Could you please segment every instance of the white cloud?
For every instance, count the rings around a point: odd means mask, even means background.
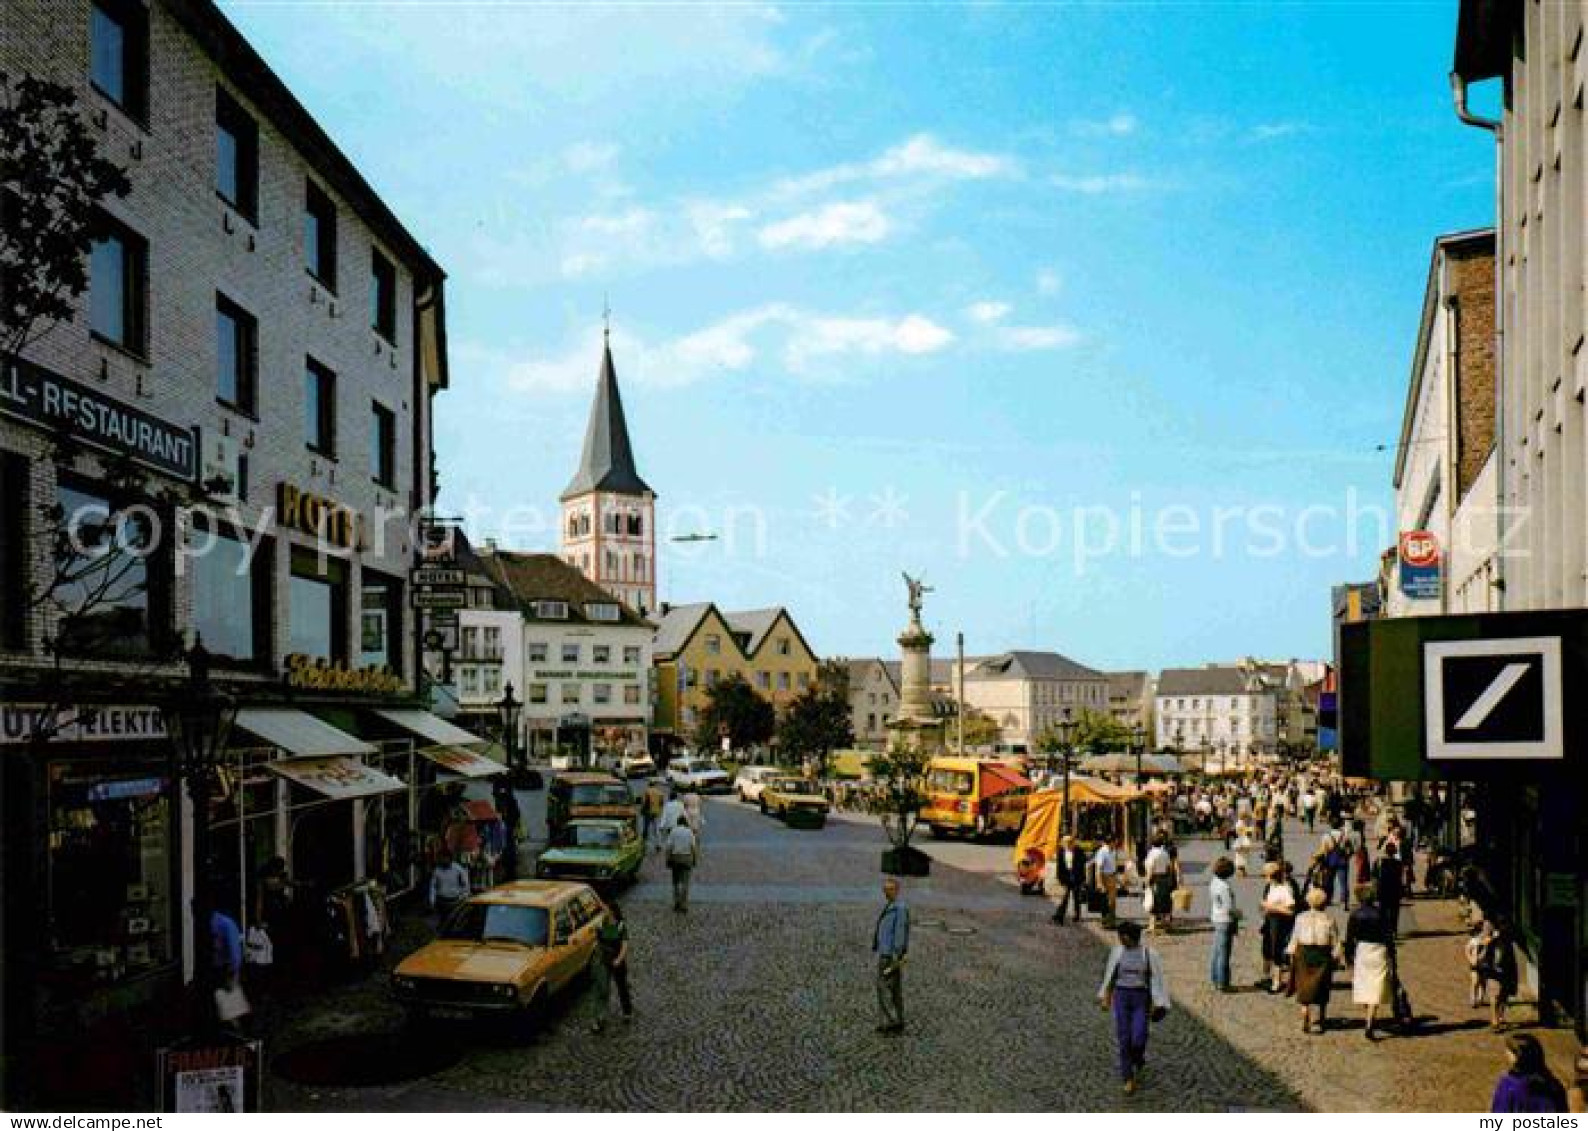
[[[1075,328],[1062,324],[1034,326],[1003,326],[998,328],[998,342],[1005,349],[1022,352],[1058,349],[1075,345],[1081,341],[1081,334]]]
[[[684,205],[684,213],[697,238],[701,253],[712,260],[729,258],[735,250],[737,229],[744,222],[754,217],[751,210],[741,205],[697,201]]]
[[[1306,124],[1298,121],[1277,121],[1273,122],[1256,124],[1249,132],[1249,138],[1254,141],[1262,141],[1273,140],[1304,132],[1307,128]]]
[[[903,179],[959,181],[1015,177],[1021,172],[1018,162],[1010,156],[946,146],[929,133],[919,133],[888,149],[869,161],[840,164],[782,180],[772,190],[774,196],[796,196],[825,191],[838,186],[862,182],[883,182]]]
[[[1130,135],[1135,132],[1139,124],[1135,116],[1127,112],[1118,112],[1106,118],[1076,121],[1072,126],[1073,132],[1081,136],[1094,137],[1112,136],[1117,137]]]
[[[650,229],[657,218],[652,211],[642,208],[632,208],[622,213],[593,215],[582,218],[579,223],[584,230],[601,235],[621,237],[627,239],[642,235]]]
[[[803,380],[823,380],[842,375],[833,368],[852,358],[874,359],[886,356],[922,356],[938,352],[955,342],[954,333],[925,315],[913,312],[900,316],[855,316],[816,312],[785,303],[770,303],[728,315],[709,325],[674,338],[650,344],[618,329],[612,334],[613,351],[624,382],[644,387],[679,387],[759,367]],[[454,347],[454,362],[496,378],[510,390],[539,394],[559,394],[588,390],[594,381],[601,347],[599,332],[592,329],[568,350],[557,356],[522,358],[467,342]]]
[[[972,320],[984,324],[996,323],[1006,317],[1010,312],[1011,308],[1009,304],[1004,302],[988,300],[983,300],[970,304],[965,310],[966,316]]]
[[[1036,273],[1035,281],[1038,292],[1043,295],[1052,295],[1057,293],[1062,285],[1062,278],[1057,270],[1050,268],[1043,268]]]
[[[568,171],[578,174],[600,172],[609,169],[617,160],[621,149],[615,144],[584,141],[568,147],[563,153],[563,163]]]
[[[1115,173],[1087,175],[1055,174],[1048,178],[1050,184],[1062,190],[1088,195],[1101,195],[1137,191],[1149,187],[1149,182],[1139,175],[1132,173]]]
[[[818,249],[851,244],[873,244],[885,239],[893,227],[888,217],[873,201],[835,202],[763,227],[758,234],[759,244],[768,249],[798,248]]]

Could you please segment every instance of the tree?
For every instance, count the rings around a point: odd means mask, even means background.
[[[92,246],[96,209],[108,196],[126,196],[132,187],[123,168],[99,154],[96,137],[78,108],[77,93],[64,86],[25,76],[13,83],[0,75],[0,292],[0,350],[17,355],[32,337],[74,317],[75,300],[88,288],[87,256]]]
[[[718,749],[722,735],[726,733],[733,749],[744,749],[764,743],[773,736],[776,726],[776,712],[771,702],[755,691],[741,675],[733,674],[707,690],[707,703],[699,714],[694,736],[697,750],[704,752]]]
[[[964,706],[964,744],[967,749],[997,745],[1002,739],[1002,730],[998,723],[984,712],[976,708]]]
[[[1073,740],[1076,746],[1100,753],[1131,748],[1132,738],[1130,729],[1107,713],[1083,709],[1075,722]]]
[[[851,711],[847,690],[847,668],[841,680],[825,680],[819,675],[817,681],[789,702],[778,721],[777,739],[780,756],[807,759],[815,763],[817,776],[825,778],[832,751],[851,745],[854,740]]]
[[[886,751],[871,757],[870,769],[875,782],[875,806],[891,843],[901,851],[907,849],[922,810],[927,803],[926,780],[930,761],[938,752],[937,736],[930,730],[913,734],[896,734]]]

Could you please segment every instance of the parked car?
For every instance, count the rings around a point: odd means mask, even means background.
[[[568,821],[548,848],[540,854],[536,866],[536,875],[542,878],[576,879],[594,883],[620,883],[636,879],[644,859],[644,845],[631,820],[582,818]]]
[[[792,826],[823,827],[831,805],[813,781],[800,777],[786,775],[769,778],[765,783],[759,799],[761,813],[779,817]]]
[[[556,775],[552,780],[547,799],[547,819],[550,836],[553,840],[569,821],[580,818],[614,818],[635,821],[638,815],[638,802],[626,783],[605,772],[570,772]]]
[[[619,766],[622,776],[629,779],[652,777],[656,771],[656,764],[649,754],[643,751],[626,752],[622,757]]]
[[[494,1016],[518,1023],[538,1019],[550,997],[590,970],[596,958],[596,935],[609,913],[591,888],[581,882],[517,881],[477,894],[458,906],[442,925],[437,938],[402,961],[391,975],[392,992],[413,1020],[464,1019]]]
[[[787,774],[788,771],[773,766],[746,766],[739,769],[732,785],[742,803],[759,803],[764,785],[770,778]]]
[[[715,762],[709,759],[683,757],[673,759],[666,772],[667,781],[681,791],[704,793],[726,793],[731,791],[732,783],[727,773]]]

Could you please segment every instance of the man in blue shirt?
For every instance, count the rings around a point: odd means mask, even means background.
[[[902,967],[907,954],[909,937],[909,909],[899,898],[899,884],[896,878],[888,877],[883,882],[884,905],[875,925],[872,949],[878,956],[877,992],[882,1021],[876,1030],[882,1034],[896,1037],[904,1031],[902,984]]]

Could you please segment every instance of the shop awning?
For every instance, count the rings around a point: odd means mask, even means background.
[[[483,741],[479,736],[462,729],[431,713],[420,709],[380,709],[373,712],[378,716],[399,727],[425,740],[427,744],[446,747],[477,744]]]
[[[268,743],[298,757],[320,757],[343,754],[370,754],[376,752],[372,746],[307,713],[289,708],[245,708],[238,709],[234,725]]]
[[[986,763],[982,765],[983,783],[983,796],[988,797],[993,796],[1016,789],[1030,789],[1033,783],[1013,768],[994,763]]]
[[[267,764],[268,770],[332,800],[345,800],[404,791],[407,787],[401,780],[348,756],[288,758]]]
[[[508,766],[487,756],[483,752],[459,746],[438,745],[419,748],[418,752],[444,770],[469,778],[482,778],[506,772]]]

